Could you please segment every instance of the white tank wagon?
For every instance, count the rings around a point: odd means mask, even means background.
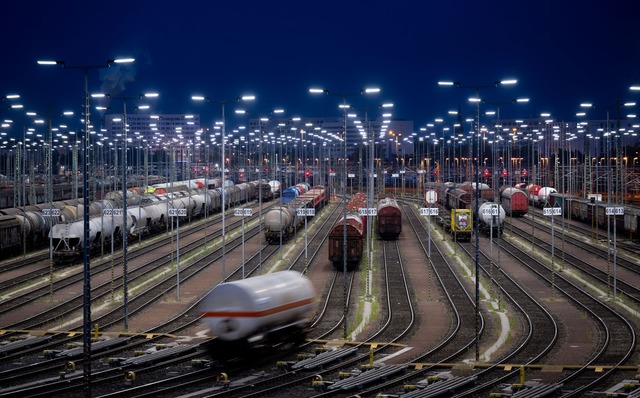
[[[289,341],[303,338],[309,326],[314,309],[315,291],[311,282],[303,275],[295,271],[282,271],[218,285],[206,296],[200,307],[203,313],[202,319],[209,329],[209,334],[226,343],[222,347],[229,347],[228,343],[237,343],[241,346],[250,346],[273,341]]]
[[[204,215],[205,203],[206,198],[205,195],[206,195],[204,191],[195,191],[197,192],[191,194],[191,199],[193,202],[194,207],[192,212],[192,216],[197,216]]]
[[[504,223],[506,216],[506,212],[502,206],[493,202],[486,201],[480,203],[478,209],[479,213],[478,215],[479,225],[478,227],[480,231],[489,235],[493,225],[493,232],[495,236],[498,233],[502,233]],[[492,216],[493,209],[496,205],[498,209],[498,216]],[[471,209],[475,209],[474,205]]]
[[[168,218],[168,208],[167,204],[159,200],[156,200],[143,206],[146,214],[146,221],[147,229],[151,232],[157,232],[163,230],[166,226],[166,221]]]
[[[148,216],[145,208],[140,206],[136,206],[132,207],[128,207],[127,210],[128,217],[127,218],[127,226],[128,234],[131,236],[137,237],[138,235],[142,235],[148,232],[147,221]]]
[[[280,182],[276,180],[273,180],[268,182],[271,188],[271,191],[274,197],[279,196],[281,191],[281,184]]]
[[[59,262],[72,261],[82,256],[84,249],[84,219],[70,223],[59,223],[53,226],[50,232],[50,236],[53,243],[53,255],[54,261]],[[108,243],[113,235],[114,240],[119,240],[123,217],[98,216],[89,219],[89,230],[88,243],[91,251],[97,249],[103,240]]]
[[[296,210],[293,206],[284,205],[275,207],[268,210],[263,217],[263,224],[266,238],[269,243],[276,243],[280,241],[281,233],[284,240],[288,238],[290,234],[289,231],[293,230],[293,225],[298,225],[300,221],[304,219],[303,217],[297,217]]]
[[[557,193],[557,191],[555,188],[547,187],[542,187],[538,192],[537,197],[534,196],[534,200],[537,202],[542,203],[546,203],[550,199],[550,195],[553,193]]]
[[[187,218],[190,214],[192,217],[199,214],[197,210],[197,203],[193,191],[190,195],[189,191],[183,191],[178,193],[178,195],[184,207],[187,211]]]

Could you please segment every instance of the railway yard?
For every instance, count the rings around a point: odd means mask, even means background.
[[[418,196],[397,197],[393,207],[400,210],[401,224],[379,237],[376,216],[367,216],[357,228],[366,236],[369,223],[372,239],[359,239],[366,255],[355,265],[349,251],[349,272],[342,273],[342,258],[334,265],[333,255],[342,253],[341,241],[330,237],[342,228],[343,204],[341,196],[326,202],[324,187],[306,188],[308,201],[295,207],[315,207],[315,216],[293,222],[284,242],[264,227],[259,215],[278,209],[296,215],[275,200],[262,202],[250,196],[242,208],[251,209],[251,216],[234,217],[234,208],[227,209],[224,238],[220,211],[180,223],[179,229],[168,228],[143,240],[129,240],[126,279],[123,274],[123,249],[98,253],[91,262],[93,340],[91,370],[92,395],[96,397],[206,397],[218,396],[307,397],[408,397],[465,396],[469,397],[598,396],[640,396],[640,359],[636,336],[640,327],[640,244],[637,237],[617,232],[616,240],[604,230],[577,220],[543,215],[543,209],[530,206],[523,216],[502,215],[505,224],[470,239],[459,239],[444,222],[420,215],[425,200]],[[83,397],[82,317],[83,313],[83,262],[55,265],[44,248],[0,262],[0,397]],[[297,328],[304,338],[274,342],[263,338],[273,331],[267,330],[221,357],[227,343],[216,341],[201,318],[208,293],[218,284],[285,270],[297,271],[310,281],[317,296],[308,321]],[[224,312],[229,318],[265,318],[290,309],[290,302],[276,309],[246,314],[237,309]],[[451,210],[439,207],[441,216]],[[179,260],[175,249],[179,235]],[[476,268],[479,276],[476,292]]]

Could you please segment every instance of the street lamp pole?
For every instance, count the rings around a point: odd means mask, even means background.
[[[123,246],[123,299],[124,321],[124,330],[128,332],[128,223],[128,212],[127,208],[128,204],[127,177],[128,168],[127,157],[127,100],[134,100],[140,98],[154,98],[159,95],[155,93],[142,94],[138,97],[113,97],[108,94],[97,93],[90,96],[94,98],[101,98],[118,99],[123,101],[123,113],[122,124],[123,128],[122,137],[122,163],[123,167],[122,174],[122,178],[123,222],[122,236]],[[140,222],[140,216],[137,221]]]
[[[343,152],[344,159],[343,174],[343,233],[343,281],[344,315],[343,332],[345,339],[347,336],[347,314],[348,310],[347,295],[347,209],[347,150],[347,116],[346,111],[349,107],[346,102],[347,97],[356,95],[377,93],[381,92],[379,88],[369,88],[363,89],[356,93],[335,93],[328,90],[317,88],[312,88],[308,91],[313,94],[322,94],[335,95],[342,98],[342,103],[340,106],[343,111],[343,127],[344,131]]]
[[[458,82],[441,81],[437,83],[441,86],[456,86],[460,88],[471,88],[476,90],[476,98],[469,98],[469,101],[476,104],[476,127],[472,144],[475,187],[475,200],[473,222],[474,222],[475,244],[475,306],[476,310],[475,335],[475,360],[479,361],[479,329],[480,325],[479,290],[479,227],[478,223],[479,219],[479,183],[478,162],[480,154],[478,153],[479,149],[480,129],[480,88],[496,87],[499,85],[511,85],[518,82],[514,79],[497,81],[490,85],[479,85],[463,86]]]
[[[226,191],[225,184],[225,174],[226,170],[225,159],[225,104],[233,102],[246,101],[250,101],[255,100],[255,96],[250,95],[239,97],[233,100],[215,100],[205,96],[194,95],[191,100],[200,101],[204,101],[217,103],[221,105],[222,118],[221,141],[221,188],[222,194],[221,198],[222,202],[222,255],[221,260],[222,274],[221,281],[224,281],[225,277],[225,214],[226,210],[225,205],[226,198],[225,191]]]
[[[69,66],[63,61],[36,61],[41,65],[60,65],[64,68],[69,69],[78,69],[83,70],[84,76],[85,138],[83,142],[84,159],[83,164],[83,204],[85,210],[83,216],[83,261],[84,265],[83,274],[84,283],[83,296],[83,375],[85,396],[91,397],[91,290],[90,279],[91,275],[90,264],[90,253],[88,240],[90,231],[89,216],[89,199],[87,189],[87,168],[89,157],[88,142],[90,123],[90,111],[88,85],[88,71],[94,69],[101,69],[110,67],[113,63],[129,63],[135,60],[132,58],[109,60],[106,64],[96,65]]]

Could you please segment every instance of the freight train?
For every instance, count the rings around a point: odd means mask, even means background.
[[[281,238],[283,241],[294,235],[299,227],[301,227],[304,221],[307,216],[298,216],[298,209],[312,208],[316,211],[320,210],[327,202],[327,196],[325,188],[321,186],[317,186],[312,189],[308,189],[305,194],[300,194],[294,199],[280,206],[269,209],[263,217],[263,221],[265,232],[265,237],[268,243],[279,243]]]
[[[0,209],[0,254],[7,258],[11,253],[19,252],[25,246],[29,250],[47,246],[52,240],[54,260],[58,262],[72,261],[80,258],[83,252],[84,238],[84,207],[81,199],[19,208]],[[169,209],[187,209],[187,217],[199,217],[208,212],[213,212],[221,209],[222,182],[218,178],[206,180],[209,189],[204,189],[204,179],[175,182],[171,184],[155,184],[145,190],[133,189],[127,191],[127,222],[128,236],[135,237],[165,229],[170,220],[168,216]],[[102,243],[109,244],[112,238],[117,241],[121,240],[123,221],[122,215],[113,216],[114,212],[123,207],[123,195],[121,191],[108,192],[102,200],[92,202],[89,208],[90,223],[90,234],[88,241],[92,250],[97,250]],[[225,188],[225,208],[246,201],[256,199],[260,188],[267,199],[273,196],[270,184],[263,180],[237,185],[231,185]]]
[[[621,238],[627,238],[633,240],[640,241],[640,229],[639,225],[640,217],[640,208],[631,206],[623,206],[619,204],[611,203],[562,194],[556,192],[549,194],[549,206],[563,207],[563,217],[569,217],[572,219],[582,221],[591,225],[597,225],[601,228],[607,229],[608,217],[611,217],[609,226],[614,227],[614,217],[618,236]],[[606,216],[606,207],[624,207],[624,214]]]
[[[366,233],[367,216],[359,216],[359,208],[366,208],[366,194],[362,193],[355,193],[347,204],[346,225],[346,256],[347,270],[353,270],[357,268],[363,256],[364,237]],[[345,237],[344,230],[345,218],[343,214],[336,223],[333,225],[329,235],[329,259],[337,270],[343,270],[344,266],[344,243]]]
[[[378,233],[382,239],[389,240],[398,238],[402,230],[402,219],[401,210],[396,200],[388,197],[379,200],[377,206]]]
[[[541,207],[545,206],[548,202],[551,194],[557,193],[557,189],[550,187],[544,187],[537,185],[530,184],[526,188],[529,197],[529,201],[535,206]]]
[[[487,235],[491,235],[493,230],[493,237],[502,233],[506,214],[505,209],[500,204],[484,199],[479,199],[478,208],[478,227],[479,231]],[[472,205],[475,211],[475,201]]]
[[[476,191],[474,190],[475,184],[464,183],[462,184],[444,184],[438,187],[439,201],[446,209],[450,210],[450,214],[446,213],[439,217],[438,221],[449,234],[457,240],[462,241],[470,241],[473,230],[473,213],[476,209],[475,203]],[[492,229],[494,233],[501,233],[506,214],[505,210],[499,203],[495,202],[496,192],[485,184],[479,184],[480,191],[477,194],[479,199],[478,204],[478,230],[490,236]],[[491,213],[497,213],[493,217]],[[495,212],[491,209],[495,207]]]
[[[302,341],[309,330],[316,296],[312,283],[303,275],[294,271],[282,271],[217,285],[204,299],[200,307],[203,313],[202,320],[209,330],[209,334],[216,337],[209,347],[213,356],[226,357],[232,354],[238,355],[248,349],[280,342],[295,342]]]
[[[294,200],[294,199],[308,191],[309,191],[310,187],[307,183],[302,183],[292,186],[282,191],[281,197],[282,203],[286,204]]]

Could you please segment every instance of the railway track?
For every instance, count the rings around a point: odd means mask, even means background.
[[[0,268],[0,273],[3,277],[0,283],[0,289],[5,291],[19,285],[23,285],[34,279],[41,278],[44,276],[49,276],[51,282],[56,280],[58,274],[66,271],[69,267],[52,266],[48,258],[48,252],[38,252],[24,259],[22,259],[15,265],[10,263]],[[210,228],[209,224],[212,220],[214,224],[221,220],[221,214],[218,214],[209,220],[200,220],[192,225],[182,225],[181,232],[185,238],[191,234],[196,234]],[[172,241],[172,237],[165,235],[156,234],[156,235],[148,237],[143,241],[146,247],[160,248]],[[92,268],[113,262],[122,262],[122,252],[121,248],[108,258],[98,257],[92,258]],[[137,239],[130,239],[129,245],[131,249],[135,249],[135,245],[142,243]],[[263,205],[263,211],[274,205],[275,204]],[[28,272],[19,272],[20,269],[26,269]],[[130,256],[135,257],[136,255],[133,251]],[[232,227],[239,222],[235,222],[230,225]],[[33,267],[34,269],[29,271],[27,267]],[[258,217],[254,214],[253,218]]]
[[[372,386],[368,386],[359,393],[364,396],[390,390],[425,377],[436,369],[438,364],[442,364],[456,360],[460,360],[466,356],[475,342],[475,328],[476,316],[475,305],[464,284],[436,241],[436,237],[432,237],[431,251],[428,240],[429,234],[423,222],[416,213],[413,206],[402,205],[403,211],[410,226],[415,235],[416,243],[425,256],[426,267],[434,276],[441,290],[441,298],[448,302],[452,318],[449,329],[443,337],[430,349],[417,353],[412,357],[410,362],[417,363],[423,362],[424,366],[406,368],[403,373],[389,377]],[[479,314],[479,321],[478,330],[480,335],[484,332],[485,328],[484,314]],[[431,259],[427,256],[431,252]],[[391,394],[398,394],[394,390]]]
[[[212,369],[207,369],[167,380],[162,380],[123,391],[105,395],[106,396],[137,396],[141,397],[148,396],[174,396],[176,391],[197,391],[203,389],[207,390],[211,387],[212,379]],[[327,338],[338,331],[344,320],[343,316],[333,317],[331,308],[337,303],[343,303],[342,285],[336,282],[340,280],[339,273],[333,272],[333,277],[327,293],[322,300],[313,325],[314,329],[313,337],[319,339]],[[219,370],[235,374],[248,371],[245,367],[249,366],[253,369],[263,366],[267,368],[272,367],[277,360],[281,360],[287,356],[295,358],[295,352],[285,353],[280,353],[276,356],[267,355],[259,360],[253,360],[250,365],[244,364],[240,367],[226,366]],[[310,242],[325,241],[331,225],[335,219],[335,213],[339,208],[335,207],[311,238]],[[282,374],[261,381],[259,385],[271,386],[280,384],[283,377],[287,379],[287,374]],[[348,281],[348,290],[350,293],[354,286],[354,278],[350,277]],[[295,260],[286,268],[291,269],[299,268],[300,264],[296,265]],[[319,251],[311,251],[314,264]],[[273,252],[277,253],[278,246],[273,244]],[[307,343],[301,347],[307,347],[312,343]],[[328,223],[328,228],[323,227]]]
[[[597,346],[590,358],[578,369],[569,373],[560,382],[564,383],[565,396],[578,396],[593,388],[606,382],[609,377],[614,373],[617,367],[626,363],[635,352],[636,336],[634,328],[627,319],[613,308],[604,302],[559,273],[553,271],[530,254],[508,240],[503,240],[503,248],[507,250],[525,266],[544,280],[557,292],[584,310],[598,325]],[[611,367],[599,373],[587,371],[587,367],[596,365]]]
[[[51,285],[42,286],[33,290],[26,290],[20,294],[8,297],[1,302],[0,315],[7,314],[34,302],[40,300],[46,300],[50,297],[64,295],[66,290],[81,290],[71,288],[82,282],[85,274],[79,269],[74,273],[59,279]],[[172,264],[173,258],[162,255],[158,258],[141,261],[144,257],[149,255],[153,256],[161,249],[169,245],[174,240],[173,236],[164,236],[155,241],[149,242],[144,246],[132,251],[128,257],[131,262],[128,275],[131,279],[130,283],[135,283],[136,278],[151,277],[160,268]],[[20,321],[3,325],[4,329],[34,329],[57,323],[63,318],[81,309],[83,300],[82,292],[70,299],[67,295],[59,304],[49,308],[46,312],[28,317],[21,316]],[[124,281],[122,276],[114,278],[114,261],[102,261],[92,266],[92,279],[99,280],[102,274],[107,275],[104,282],[92,287],[92,296],[95,300],[105,300],[117,290],[122,288]],[[195,236],[203,231],[205,225],[201,224],[193,228],[186,228],[183,234],[183,242],[186,242],[189,236]],[[190,243],[184,245],[182,249],[184,254],[198,249],[201,244],[200,240],[195,240]],[[230,232],[241,225],[241,221],[235,221],[228,227]],[[214,239],[220,236],[220,231],[216,231],[210,238]],[[138,268],[134,265],[136,261],[142,263]]]
[[[132,297],[132,303],[138,301],[142,302],[138,309],[133,308],[132,315],[141,311],[152,303],[158,300],[175,288],[175,278],[169,276],[163,283],[168,286],[164,289],[159,283],[146,290],[143,294]],[[149,330],[145,332],[146,334],[159,333],[162,328],[168,329],[169,333],[184,329],[197,322],[199,315],[199,311],[195,310],[196,303],[183,313],[169,320],[166,325]],[[214,253],[186,267],[183,271],[183,281],[187,280],[191,277],[195,277],[199,272],[208,267],[214,262],[220,259],[219,253]],[[248,260],[245,266],[253,272],[261,268],[262,264],[259,264],[258,253]],[[264,257],[264,261],[268,260],[271,255],[276,252],[274,246],[264,246],[259,250],[266,250],[267,252]],[[227,279],[241,278],[241,266],[229,275]],[[230,253],[236,247],[240,246],[239,237],[229,242]],[[124,350],[131,350],[137,344],[131,344]],[[252,229],[254,234],[259,230],[258,226]],[[109,379],[108,372],[104,372],[103,376]],[[121,379],[122,375],[119,370],[117,378]],[[148,340],[145,342],[143,337],[142,344],[149,344]],[[190,355],[196,354],[190,354],[182,360],[188,360]],[[118,308],[111,312],[118,312]],[[200,356],[207,355],[200,352]],[[145,297],[145,295],[151,296],[151,298]],[[25,373],[17,370],[18,373]],[[51,387],[47,387],[49,392]]]
[[[606,248],[602,247],[607,244],[606,233],[602,236],[605,241],[592,235],[593,230],[587,228],[581,223],[569,220],[565,220],[564,227],[562,221],[555,221],[554,226],[556,237],[563,244],[567,242],[572,245],[577,246],[588,252],[603,258],[612,257],[613,253],[613,237]],[[510,231],[512,226],[524,223],[533,228],[531,231],[531,238],[535,237],[535,231],[541,231],[546,234],[550,234],[551,228],[551,224],[547,217],[537,213],[534,217],[523,217],[512,220],[506,229]],[[640,246],[634,245],[630,245],[628,250],[619,245],[623,242],[618,241],[617,245],[617,258],[620,265],[631,269],[637,273],[640,265],[640,257],[638,253]]]
[[[613,274],[608,261],[607,252],[593,245],[565,234],[566,245],[552,247],[550,243],[550,232],[545,230],[546,240],[540,235],[532,237],[527,229],[515,225],[508,234],[528,243],[533,240],[536,250],[541,250],[550,258],[553,249],[558,266],[567,267],[578,270],[593,280],[598,282],[610,293],[613,287]],[[634,306],[640,305],[640,270],[637,264],[624,258],[618,258],[617,263],[619,276],[616,280],[617,289],[626,295]],[[593,255],[589,260],[571,253],[568,249],[574,250],[578,248],[581,252]],[[595,260],[597,258],[603,259],[600,264]]]
[[[132,316],[143,311],[154,303],[159,301],[176,290],[176,278],[172,274],[163,278],[156,283],[130,298],[129,305],[129,314]],[[194,278],[206,269],[211,267],[213,263],[221,258],[221,248],[196,261],[185,265],[181,272],[181,279],[182,283]],[[41,363],[36,366],[29,366],[28,371],[20,371],[15,369],[0,374],[5,382],[13,382],[25,377],[34,377],[46,371],[51,370],[56,367],[60,368],[60,359],[55,359]],[[121,325],[122,319],[122,304],[102,315],[95,317],[94,321],[101,324],[104,330],[111,327],[117,330],[124,330]],[[170,330],[165,330],[168,334],[172,331],[181,330],[197,321],[200,313],[192,307],[191,313],[174,318],[164,327]],[[229,241],[229,249],[233,250],[241,245],[241,237]],[[163,333],[162,327],[152,329],[146,334]],[[246,233],[247,237],[258,233],[258,226]],[[51,345],[57,347],[65,342],[56,339]],[[275,252],[273,248],[264,259]],[[234,271],[231,275],[239,273],[241,268]],[[15,355],[25,355],[24,351]],[[66,339],[71,342],[73,337]],[[135,282],[133,276],[131,281]]]

